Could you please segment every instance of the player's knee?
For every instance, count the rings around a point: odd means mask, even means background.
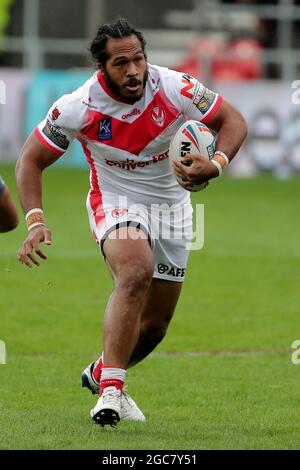
[[[125,269],[124,269],[116,283],[118,287],[125,289],[132,295],[139,292],[143,292],[147,291],[149,287],[152,280],[153,274],[153,265],[150,263],[145,263],[144,265],[140,264],[142,263],[136,264],[135,263]]]

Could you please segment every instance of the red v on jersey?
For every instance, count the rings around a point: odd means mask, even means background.
[[[181,90],[181,94],[186,97],[190,99],[193,99],[193,93],[190,93],[189,90],[193,89],[195,85],[191,82],[185,79],[182,79],[182,83],[185,85]]]
[[[89,109],[87,115],[87,121],[81,132],[85,136],[94,141],[99,142],[108,146],[123,150],[138,156],[142,150],[146,147],[177,119],[181,113],[170,101],[165,95],[162,90],[159,90],[152,101],[141,115],[132,123],[125,122],[100,112]],[[109,123],[109,132],[101,136],[100,128],[102,123]]]

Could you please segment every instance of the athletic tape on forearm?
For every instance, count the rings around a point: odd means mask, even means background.
[[[219,172],[219,176],[221,176],[223,171],[221,164],[216,160],[214,159],[212,159],[211,162],[218,170]]]
[[[226,166],[229,165],[229,159],[225,153],[219,150],[216,150],[214,154],[214,157],[213,158],[218,156],[222,157],[225,161],[226,162]]]
[[[34,228],[40,225],[45,226],[45,220],[43,210],[39,208],[34,208],[36,209],[31,209],[26,215],[27,228],[28,230],[29,231]]]
[[[223,172],[224,169],[228,166],[229,162],[229,160],[225,153],[221,151],[216,151],[211,161],[218,170],[219,172],[219,176],[221,176]]]

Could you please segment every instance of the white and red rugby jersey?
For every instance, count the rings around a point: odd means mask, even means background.
[[[149,74],[143,97],[132,105],[113,94],[107,87],[102,73],[98,71],[82,86],[72,93],[62,97],[52,106],[45,120],[41,122],[35,130],[35,134],[46,147],[61,156],[68,148],[71,141],[76,137],[81,143],[91,170],[90,180],[93,197],[100,201],[106,194],[111,193],[128,197],[133,203],[154,204],[168,203],[169,204],[189,202],[189,193],[178,184],[171,170],[168,159],[168,149],[172,137],[179,127],[188,119],[196,119],[206,124],[220,107],[223,98],[211,91],[193,77],[161,67],[148,64]]]

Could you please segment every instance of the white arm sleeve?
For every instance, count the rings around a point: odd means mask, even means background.
[[[34,132],[36,136],[44,146],[58,155],[62,155],[68,149],[70,144],[80,131],[84,116],[85,108],[81,105],[81,101],[77,97],[77,93],[75,92],[71,94],[65,95],[55,102],[48,112],[47,116],[37,127]]]
[[[186,119],[191,119],[206,123],[213,117],[218,110],[222,102],[222,97],[217,93],[208,89],[194,77],[174,71],[168,70],[166,93],[171,100],[176,106],[182,112]]]

